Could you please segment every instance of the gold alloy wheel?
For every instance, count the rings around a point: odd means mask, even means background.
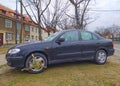
[[[43,58],[39,56],[37,56],[35,57],[32,53],[32,58],[29,62],[29,69],[31,69],[33,71],[40,71],[43,67],[44,69],[45,62]]]

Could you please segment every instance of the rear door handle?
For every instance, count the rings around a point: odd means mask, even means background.
[[[97,45],[101,43],[96,43]]]

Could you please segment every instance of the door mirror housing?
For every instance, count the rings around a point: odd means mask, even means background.
[[[63,38],[59,38],[56,42],[56,43],[60,43],[65,41],[65,39]]]

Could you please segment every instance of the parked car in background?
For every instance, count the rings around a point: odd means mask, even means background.
[[[78,30],[62,30],[64,31],[57,32],[50,36],[46,39],[40,42],[30,43],[28,43],[17,45],[9,49],[6,55],[6,59],[9,66],[23,69],[21,68],[27,69],[28,72],[33,73],[37,73],[41,72],[45,70],[49,64],[55,63],[66,62],[76,61],[83,60],[91,60],[97,63],[98,64],[105,64],[108,56],[110,56],[114,54],[113,42],[109,39],[106,39],[94,33],[88,31]]]

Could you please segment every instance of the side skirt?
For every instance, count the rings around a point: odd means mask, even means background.
[[[74,59],[70,59],[64,60],[66,59],[60,60],[53,60],[48,62],[48,66],[50,64],[61,63],[70,62],[81,61],[90,60],[94,60],[94,57],[90,57],[88,58],[84,58]]]

